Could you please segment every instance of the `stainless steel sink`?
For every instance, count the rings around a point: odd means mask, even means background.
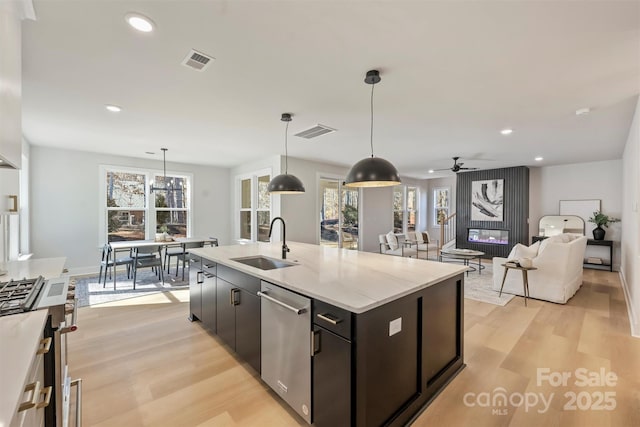
[[[262,256],[249,256],[251,257],[231,258],[231,260],[247,265],[264,270],[269,270],[283,268],[298,265],[293,263],[288,262],[278,259]]]

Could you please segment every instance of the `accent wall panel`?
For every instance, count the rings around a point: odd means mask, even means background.
[[[506,257],[513,246],[517,243],[528,245],[529,237],[528,221],[529,209],[529,169],[523,166],[509,168],[461,172],[457,174],[456,197],[456,240],[458,248],[466,248],[485,252],[488,257]],[[472,234],[475,241],[468,241],[468,230],[473,229]]]

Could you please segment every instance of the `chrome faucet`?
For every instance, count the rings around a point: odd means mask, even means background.
[[[286,259],[286,254],[290,251],[286,244],[286,227],[284,219],[281,217],[276,217],[271,221],[268,238],[271,238],[272,231],[274,222],[279,219],[282,223],[282,259]]]

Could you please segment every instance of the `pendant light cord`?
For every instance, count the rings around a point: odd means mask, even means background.
[[[375,84],[372,84],[371,87],[371,122],[370,135],[371,155],[372,159],[374,157],[373,142],[374,117],[374,113],[373,111],[374,105],[373,100],[374,102],[374,90]]]
[[[286,122],[285,133],[285,175],[288,174],[288,140],[287,142],[288,133],[289,121]]]

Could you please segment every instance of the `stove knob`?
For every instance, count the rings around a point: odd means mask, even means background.
[[[74,303],[66,303],[65,306],[65,314],[69,314],[73,313],[74,309]]]
[[[75,299],[75,291],[69,291],[67,294],[67,299],[71,300],[74,299]]]
[[[68,290],[71,291],[75,290],[76,286],[75,283],[70,283],[68,286]]]

